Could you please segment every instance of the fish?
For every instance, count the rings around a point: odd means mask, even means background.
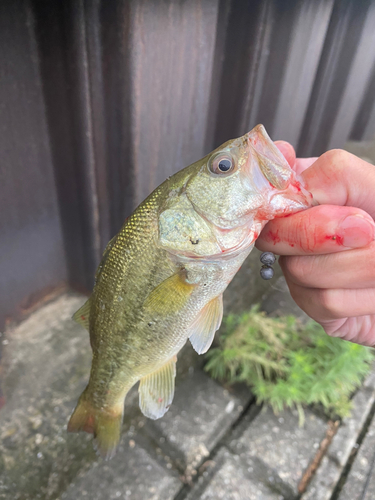
[[[150,419],[161,418],[173,402],[177,355],[188,339],[197,353],[202,355],[209,349],[223,316],[223,293],[251,251],[260,232],[269,220],[309,208],[313,199],[268,135],[263,125],[258,125],[242,137],[228,141],[203,158],[171,176],[152,192],[125,221],[119,233],[108,243],[97,271],[92,295],[72,318],[88,330],[93,354],[90,378],[68,423],[68,432],[83,431],[94,434],[94,446],[104,459],[113,458],[120,439],[126,393],[139,381],[139,405],[143,414]]]

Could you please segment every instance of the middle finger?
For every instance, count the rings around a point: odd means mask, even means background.
[[[353,289],[375,287],[375,241],[367,246],[362,248],[322,255],[306,256],[296,256],[280,257],[279,262],[287,279],[298,285],[313,288],[330,288]]]

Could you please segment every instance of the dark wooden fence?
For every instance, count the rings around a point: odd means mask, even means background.
[[[227,139],[244,133],[261,121],[274,139],[283,138],[293,143],[301,155],[317,155],[331,147],[342,147],[348,138],[359,140],[373,138],[375,127],[375,2],[368,0],[86,0],[2,0],[0,7],[0,329],[7,317],[16,317],[56,287],[67,285],[77,289],[91,289],[95,270],[106,242],[117,232],[126,216],[147,194],[169,175],[199,158]]]

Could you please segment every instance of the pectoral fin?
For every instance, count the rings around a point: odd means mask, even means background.
[[[212,343],[216,331],[220,326],[223,314],[223,307],[222,294],[208,303],[202,310],[191,326],[189,338],[192,345],[198,354],[203,354],[208,350]]]
[[[90,310],[91,306],[90,299],[88,299],[81,308],[77,310],[75,314],[72,316],[73,320],[82,326],[87,330],[89,331],[89,322]]]
[[[176,368],[176,357],[174,357],[170,360],[158,370],[143,378],[140,383],[139,390],[139,403],[142,413],[147,417],[153,419],[161,418],[165,414],[173,400],[174,392]]]

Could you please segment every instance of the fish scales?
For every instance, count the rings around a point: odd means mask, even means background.
[[[265,223],[272,218],[307,208],[311,205],[311,196],[300,184],[284,158],[271,141],[262,126],[258,126],[243,137],[227,142],[212,153],[169,178],[152,193],[125,222],[119,233],[108,244],[97,272],[93,293],[85,305],[74,315],[74,319],[89,330],[93,356],[90,379],[68,424],[68,431],[86,431],[94,434],[97,450],[105,458],[112,458],[118,445],[125,397],[132,386],[139,381],[140,408],[148,418],[161,418],[173,400],[176,356],[189,337],[198,354],[208,351],[222,318],[222,294],[253,247],[256,239]]]

